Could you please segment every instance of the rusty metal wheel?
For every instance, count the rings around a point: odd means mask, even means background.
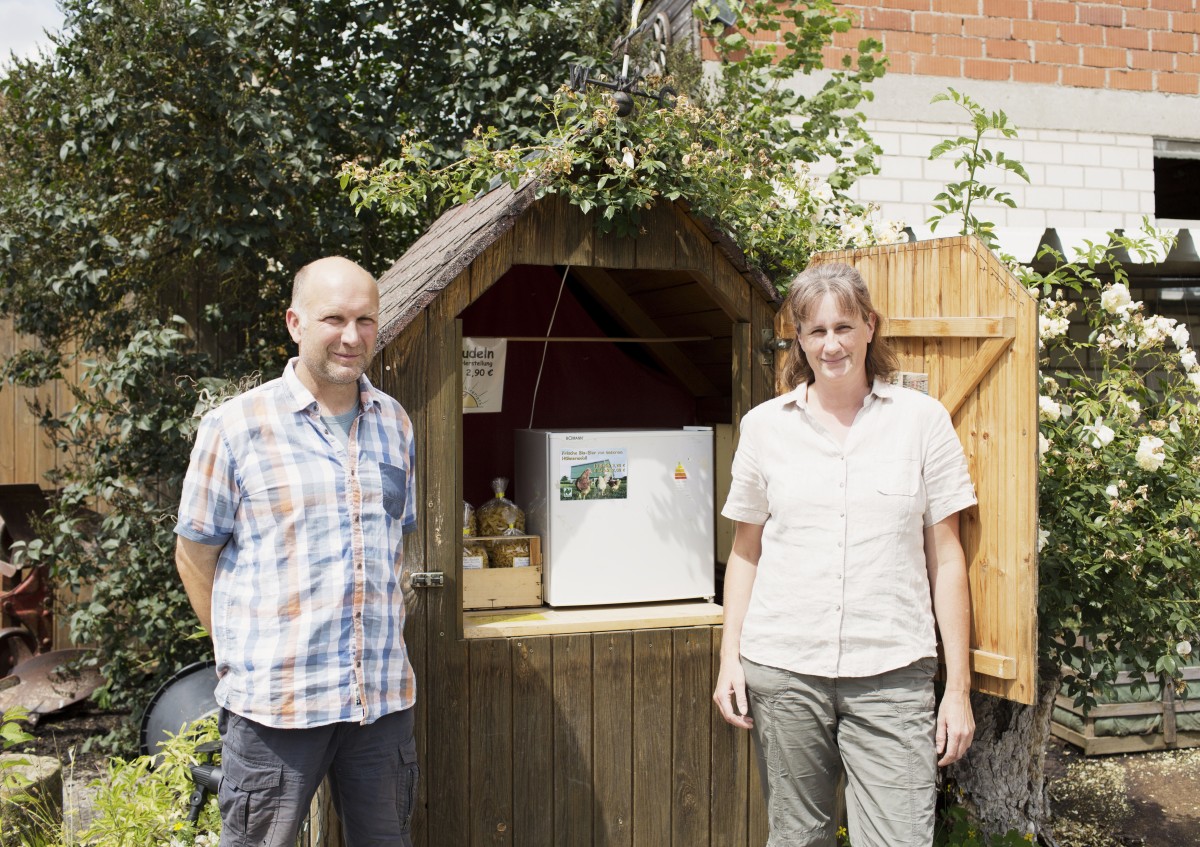
[[[23,627],[8,627],[0,630],[0,677],[7,676],[20,663],[36,654],[37,650],[37,642],[35,636]]]

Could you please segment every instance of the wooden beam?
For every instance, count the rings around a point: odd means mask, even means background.
[[[885,319],[883,334],[888,337],[947,338],[1014,338],[1016,330],[1015,318],[1010,317],[895,317]]]
[[[628,332],[651,339],[665,336],[660,328],[622,288],[618,282],[606,271],[592,267],[573,267],[571,272]],[[649,354],[673,375],[695,396],[717,396],[721,394],[685,354],[672,344],[653,344],[646,348]]]
[[[984,340],[975,356],[939,399],[953,417],[959,410],[966,399],[1005,351],[1012,345],[1014,339],[1010,337],[991,337]]]

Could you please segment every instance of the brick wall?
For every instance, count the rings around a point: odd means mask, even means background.
[[[838,4],[856,14],[860,28],[837,36],[825,58],[832,67],[867,34],[881,41],[895,73],[1183,94],[1200,95],[1200,59],[1197,55],[1200,20],[1195,0],[1103,0],[1082,3],[1071,0],[871,0]]]
[[[1195,0],[892,0],[838,1],[838,5],[854,13],[859,23],[851,32],[836,35],[834,45],[826,50],[826,66],[839,67],[843,56],[852,55],[859,40],[870,35],[883,43],[893,73],[1117,90],[1146,91],[1192,95],[1200,95],[1200,20]],[[711,48],[705,49],[705,58],[713,58]]]

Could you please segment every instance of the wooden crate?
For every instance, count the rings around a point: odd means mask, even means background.
[[[540,537],[535,535],[513,536],[475,537],[468,540],[489,546],[497,542],[528,541],[530,549],[530,565],[526,567],[463,569],[463,609],[468,610],[541,606],[543,601],[542,584],[542,557]]]
[[[1146,700],[1134,702],[1099,702],[1085,716],[1070,697],[1061,694],[1057,696],[1051,729],[1053,735],[1081,749],[1086,756],[1200,747],[1200,700],[1195,693],[1200,687],[1200,666],[1183,669],[1183,680],[1192,693],[1191,699],[1179,699],[1170,678],[1160,681],[1150,674],[1145,677],[1150,690],[1145,692]],[[1121,729],[1114,725],[1114,719],[1145,719],[1157,723],[1159,731],[1121,733]],[[1134,677],[1130,672],[1119,673],[1116,684],[1119,689],[1131,689]],[[1082,729],[1066,725],[1063,720],[1082,725]],[[1181,718],[1187,729],[1180,729]]]

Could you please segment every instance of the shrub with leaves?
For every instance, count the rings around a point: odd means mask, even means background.
[[[63,474],[50,481],[63,495],[26,557],[52,564],[55,582],[84,590],[69,614],[74,637],[94,645],[106,685],[97,695],[103,705],[137,714],[151,692],[173,672],[207,653],[207,642],[188,638],[196,624],[174,570],[172,520],[194,429],[196,403],[253,373],[276,376],[291,349],[282,320],[294,272],[321,255],[346,254],[379,274],[429,222],[430,210],[389,222],[351,208],[335,179],[342,163],[393,156],[406,129],[429,140],[434,159],[456,155],[471,126],[484,121],[514,140],[533,130],[545,111],[532,98],[550,93],[565,74],[564,61],[584,61],[609,39],[615,8],[603,0],[493,4],[448,0],[415,3],[398,0],[63,0],[64,27],[48,57],[9,61],[0,74],[0,314],[40,344],[0,362],[0,379],[29,387],[44,386],[80,364],[84,374],[69,413],[42,421],[64,455]],[[120,733],[126,750],[134,737],[132,720]],[[100,517],[81,518],[80,507],[95,508]]]
[[[717,81],[650,106],[641,97],[633,114],[622,117],[611,93],[562,89],[545,102],[551,128],[514,147],[495,128],[479,129],[459,161],[440,166],[433,143],[415,135],[402,139],[402,153],[370,170],[357,163],[346,164],[340,179],[356,206],[403,218],[417,213],[431,202],[440,208],[467,201],[500,179],[513,186],[532,179],[539,194],[560,193],[585,213],[593,213],[599,230],[625,236],[639,235],[642,215],[656,203],[681,199],[732,237],[754,265],[784,281],[804,267],[813,251],[897,240],[899,226],[879,220],[877,210],[850,203],[843,193],[859,174],[872,170],[876,149],[862,129],[862,117],[852,110],[871,95],[866,85],[884,71],[873,41],[863,41],[855,66],[837,70],[818,93],[806,99],[784,84],[791,76],[821,67],[821,47],[851,23],[831,2],[739,4],[739,25],[728,33],[711,33],[723,67]],[[822,159],[833,168],[824,178],[815,177],[809,165]],[[790,22],[779,49],[773,39]],[[647,81],[655,92],[667,80]]]
[[[1045,277],[1030,273],[1026,279],[1041,297],[1040,339],[1043,347],[1040,406],[1041,500],[1039,532],[1041,655],[1073,669],[1066,680],[1078,703],[1092,704],[1092,686],[1111,684],[1119,671],[1129,669],[1177,676],[1200,630],[1200,368],[1186,325],[1149,312],[1130,295],[1128,274],[1116,255],[1121,250],[1147,261],[1166,255],[1172,237],[1148,228],[1141,236],[1109,235],[1107,244],[1091,244],[1072,262],[1050,251],[1058,266]],[[1067,331],[1072,314],[1087,327],[1086,333]]]

